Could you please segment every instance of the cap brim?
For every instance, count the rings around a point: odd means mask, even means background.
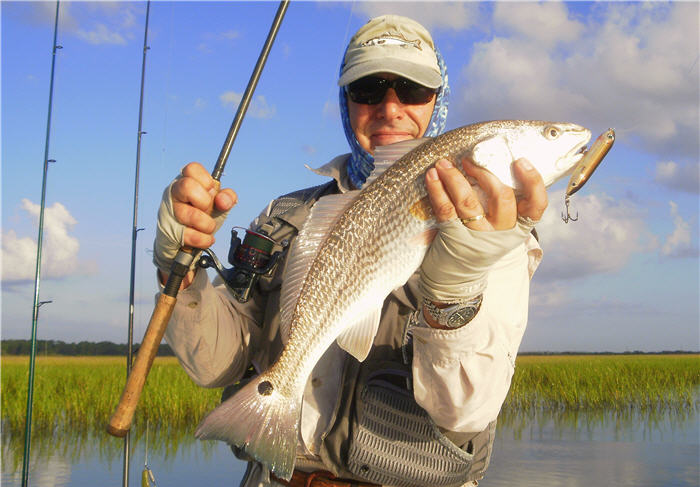
[[[440,73],[428,67],[399,59],[383,58],[356,64],[350,67],[343,72],[338,82],[338,86],[344,86],[363,77],[373,74],[382,73],[392,73],[403,77],[427,87],[437,89],[442,85],[442,78]]]

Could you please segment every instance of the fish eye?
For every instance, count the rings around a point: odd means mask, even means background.
[[[560,132],[558,128],[554,126],[547,126],[544,130],[544,135],[547,139],[552,140],[556,139],[560,134]]]

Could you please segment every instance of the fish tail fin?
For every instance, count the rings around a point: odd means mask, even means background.
[[[220,440],[239,447],[249,455],[268,467],[278,477],[289,480],[294,469],[302,396],[291,398],[281,392],[267,376],[261,375],[251,381],[235,394],[210,412],[202,421],[195,432],[195,436],[202,440],[209,439]]]

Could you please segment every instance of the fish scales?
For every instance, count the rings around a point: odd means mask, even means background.
[[[531,121],[495,121],[462,127],[426,141],[397,160],[360,191],[345,196],[354,199],[331,224],[310,263],[290,317],[288,341],[276,363],[205,417],[196,433],[199,438],[219,439],[237,445],[266,465],[279,477],[288,479],[293,471],[303,390],[312,369],[329,346],[348,328],[352,320],[379,310],[386,296],[410,277],[421,264],[430,240],[417,238],[436,226],[429,204],[417,212],[413,209],[428,196],[423,179],[427,169],[439,159],[446,158],[462,171],[458,161],[463,154],[471,154],[476,163],[489,169],[505,183],[515,187],[510,171],[510,163],[519,157],[527,157],[539,170],[547,185],[561,177],[581,158],[580,151],[591,137],[588,130],[572,124]],[[290,251],[290,259],[305,252],[306,239],[319,232],[313,225],[314,211],[323,205],[323,198],[317,203]],[[366,350],[350,346],[349,351],[362,360],[371,345],[372,336],[364,336]],[[285,286],[293,280],[285,275]],[[290,272],[291,261],[285,271]]]

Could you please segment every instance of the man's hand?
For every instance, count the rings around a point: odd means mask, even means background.
[[[516,179],[521,182],[523,195],[520,200],[516,201],[514,190],[500,182],[497,177],[487,170],[479,167],[467,159],[462,162],[467,175],[474,178],[487,196],[487,214],[480,203],[475,191],[459,170],[446,160],[438,161],[435,168],[431,168],[426,174],[426,185],[434,213],[438,222],[444,222],[455,218],[468,219],[482,215],[486,218],[466,223],[467,228],[479,231],[507,230],[515,226],[518,215],[536,221],[540,219],[547,206],[547,195],[540,173],[525,159],[516,160],[513,165]]]
[[[489,269],[495,262],[526,239],[535,221],[540,219],[547,205],[546,191],[540,174],[528,161],[521,159],[513,164],[516,179],[521,183],[521,196],[516,198],[515,191],[485,169],[476,166],[468,160],[463,161],[464,172],[476,181],[486,197],[486,209],[482,206],[476,191],[460,171],[447,160],[441,160],[426,173],[426,185],[431,205],[440,229],[422,263],[420,285],[423,297],[439,307],[472,299],[482,293],[486,285],[486,276]],[[435,325],[426,317],[431,327]]]
[[[174,214],[177,221],[184,226],[184,245],[199,248],[209,248],[215,241],[214,235],[224,221],[217,216],[228,211],[237,203],[237,196],[233,190],[229,188],[217,191],[218,184],[201,164],[193,162],[182,168],[182,177],[177,179],[171,187],[171,192]],[[212,208],[215,212],[212,217]]]
[[[162,282],[166,282],[172,261],[180,248],[186,246],[198,248],[208,248],[215,242],[214,235],[224,222],[228,211],[237,203],[237,196],[233,190],[229,188],[218,191],[218,184],[200,163],[193,162],[183,168],[179,177],[165,190],[159,211],[156,237],[154,245],[154,262],[161,272],[160,277]],[[183,282],[183,288],[190,284],[195,274],[191,270]]]

